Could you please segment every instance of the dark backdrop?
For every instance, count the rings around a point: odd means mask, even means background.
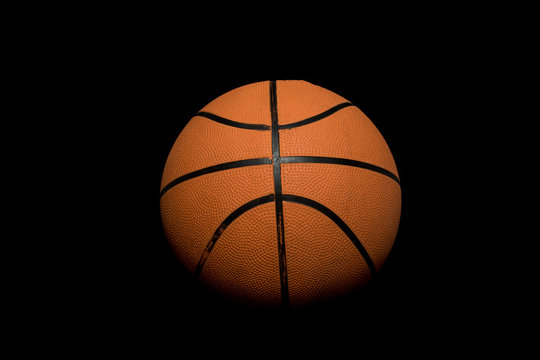
[[[470,120],[470,92],[462,83],[464,65],[449,60],[446,52],[436,47],[427,49],[419,45],[361,52],[339,49],[330,57],[304,50],[288,56],[276,53],[270,60],[264,56],[266,49],[236,58],[227,52],[169,47],[158,41],[143,41],[111,45],[108,51],[92,58],[82,77],[92,91],[85,101],[86,130],[83,173],[89,184],[87,189],[88,201],[96,205],[85,219],[84,231],[97,253],[81,282],[83,297],[89,301],[88,311],[103,317],[103,321],[147,329],[155,327],[225,329],[232,323],[244,329],[266,329],[285,324],[288,329],[316,330],[343,329],[352,324],[368,330],[378,326],[406,331],[412,323],[428,328],[453,323],[466,312],[482,310],[481,289],[491,286],[484,280],[484,268],[478,260],[482,229],[474,226],[476,205],[467,195],[479,187],[473,171],[477,169],[470,152],[471,138],[475,128]],[[331,90],[351,101],[369,117],[385,138],[394,156],[401,180],[402,194],[401,220],[395,245],[386,263],[373,283],[350,297],[314,307],[291,311],[244,308],[222,299],[197,285],[183,270],[168,245],[162,230],[159,209],[159,195],[161,175],[170,148],[189,119],[210,101],[232,89],[253,82],[274,79],[302,79]]]
[[[6,278],[18,286],[4,291],[7,298],[16,298],[17,307],[5,306],[5,312],[14,317],[18,329],[7,326],[9,334],[23,334],[23,349],[44,350],[27,337],[32,330],[49,345],[68,348],[72,340],[82,339],[81,353],[98,346],[106,335],[112,344],[127,337],[130,349],[137,349],[149,335],[181,330],[170,342],[177,355],[193,356],[184,348],[196,340],[196,356],[205,355],[209,348],[240,350],[253,338],[267,341],[252,357],[272,349],[286,356],[285,346],[307,333],[309,342],[297,344],[302,352],[330,343],[332,358],[346,343],[356,351],[345,355],[364,356],[369,340],[361,335],[367,333],[385,342],[378,355],[397,345],[386,338],[407,339],[415,352],[435,339],[444,342],[436,351],[458,349],[469,355],[468,340],[482,351],[507,343],[507,334],[530,326],[504,324],[505,319],[529,320],[534,312],[522,305],[533,298],[524,292],[536,288],[534,237],[522,230],[536,223],[524,217],[533,202],[534,162],[524,156],[534,153],[534,141],[523,141],[534,116],[516,114],[527,101],[521,95],[515,105],[510,102],[511,94],[530,89],[519,84],[504,84],[507,79],[530,81],[530,72],[522,71],[527,58],[519,54],[524,33],[512,33],[507,17],[528,24],[505,7],[502,16],[492,13],[494,7],[387,5],[379,13],[333,5],[301,7],[298,11],[273,3],[235,9],[229,2],[221,10],[204,3],[202,12],[191,5],[173,10],[132,5],[72,8],[25,9],[9,28],[6,58],[13,60],[4,71],[13,78],[4,100],[15,112],[6,117],[5,125],[19,125],[17,130],[4,131],[5,159],[9,164],[16,153],[19,168],[2,173],[15,184],[4,186],[4,194],[15,196],[18,207],[8,206],[8,214],[21,219],[14,232],[4,237],[4,245],[21,245],[23,256],[5,270]],[[382,133],[394,155],[401,180],[403,202],[400,227],[393,251],[374,282],[351,297],[316,307],[292,311],[249,309],[236,306],[199,287],[181,268],[164,239],[159,212],[160,178],[169,150],[187,121],[211,100],[239,86],[270,79],[303,79],[338,93],[362,109]],[[14,257],[5,247],[4,258]]]

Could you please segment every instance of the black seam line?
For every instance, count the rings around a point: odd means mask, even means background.
[[[194,116],[199,116],[204,117],[222,124],[235,127],[244,129],[257,130],[270,130],[271,128],[270,126],[262,124],[251,124],[239,122],[224,118],[219,116],[212,113],[201,111]]]
[[[203,111],[199,111],[195,116],[199,116],[204,117],[222,124],[239,128],[255,130],[271,130],[271,126],[263,124],[251,124],[239,122],[222,117],[215,114]],[[335,113],[340,110],[350,106],[354,106],[355,105],[349,102],[345,102],[337,105],[321,113],[303,120],[288,124],[282,125],[277,126],[279,130],[289,129],[306,125],[323,119]]]
[[[363,257],[366,263],[370,270],[372,277],[375,275],[376,271],[374,264],[369,254],[358,238],[354,233],[347,225],[338,215],[328,208],[321,204],[311,199],[299,196],[287,194],[283,194],[283,201],[285,201],[297,203],[311,207],[325,215],[337,224],[341,229],[349,238]]]
[[[272,159],[268,158],[255,158],[253,159],[249,159],[230,162],[220,164],[204,168],[181,176],[175,179],[170,182],[162,189],[160,193],[160,198],[169,190],[173,187],[187,180],[203,175],[215,172],[236,168],[248,166],[267,164],[272,164]]]
[[[289,129],[297,127],[302,126],[318,121],[327,117],[342,109],[351,106],[355,106],[349,102],[344,102],[333,107],[319,114],[309,118],[296,122],[284,125],[280,125],[277,127],[281,130],[285,129]]]
[[[307,156],[288,156],[286,157],[281,157],[281,163],[316,163],[335,164],[351,166],[362,168],[376,172],[386,176],[397,182],[400,186],[400,180],[396,175],[389,171],[385,169],[375,165],[368,163],[360,161],[342,158],[325,157]]]
[[[254,208],[257,206],[268,203],[274,201],[274,194],[270,194],[265,196],[255,199],[243,205],[231,213],[219,226],[214,233],[211,239],[208,243],[200,258],[195,270],[194,274],[197,279],[200,275],[204,265],[210,253],[218,240],[227,227],[236,219],[243,214],[249,210]]]
[[[275,196],[276,222],[278,249],[278,253],[280,276],[280,282],[282,306],[288,308],[290,303],[289,298],[286,254],[284,228],[283,205],[282,194],[281,171],[281,166],[278,117],[277,102],[277,86],[276,81],[270,81],[270,107],[272,123],[272,143],[273,165],[274,188]]]

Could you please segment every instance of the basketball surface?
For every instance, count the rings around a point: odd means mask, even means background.
[[[228,92],[211,102],[192,118],[182,131],[171,149],[162,176],[160,204],[162,221],[165,234],[183,266],[203,283],[222,295],[242,303],[264,306],[300,306],[346,295],[367,284],[383,265],[393,245],[398,229],[401,207],[401,188],[396,165],[386,142],[375,126],[360,109],[333,92],[304,81],[266,81],[246,85]]]

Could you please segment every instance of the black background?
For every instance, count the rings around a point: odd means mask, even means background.
[[[504,277],[491,264],[496,263],[481,219],[486,203],[484,146],[476,136],[486,131],[478,110],[477,86],[483,76],[474,59],[466,57],[467,47],[457,51],[451,38],[443,32],[430,37],[398,33],[368,46],[365,38],[309,44],[299,40],[297,46],[281,47],[270,40],[253,43],[249,38],[228,34],[200,43],[185,43],[187,35],[176,37],[156,30],[126,34],[120,31],[100,36],[96,45],[75,47],[65,64],[64,99],[67,120],[77,119],[76,127],[69,122],[67,144],[57,150],[72,181],[61,182],[62,192],[70,199],[61,214],[69,240],[77,239],[77,251],[70,245],[61,252],[70,264],[58,270],[67,285],[60,305],[69,308],[75,323],[90,321],[101,331],[115,334],[148,333],[164,329],[186,331],[195,339],[199,334],[246,335],[256,339],[268,333],[281,339],[294,339],[293,334],[344,335],[355,337],[361,331],[373,334],[394,332],[399,336],[432,336],[465,322],[469,330],[492,321],[490,296]],[[380,130],[394,155],[402,184],[402,214],[395,246],[374,282],[354,295],[329,303],[297,310],[244,308],[229,302],[198,286],[184,271],[170,249],[162,231],[159,209],[159,193],[162,170],[174,141],[189,119],[213,99],[232,89],[260,80],[303,79],[339,94],[360,108]],[[83,43],[94,41],[93,33]]]
[[[24,7],[18,14],[10,13],[6,28],[6,69],[4,163],[14,168],[3,172],[5,198],[16,200],[5,205],[4,225],[15,229],[3,237],[5,315],[7,334],[20,339],[15,351],[98,353],[100,357],[149,350],[151,359],[165,348],[177,357],[278,355],[365,356],[370,349],[378,356],[389,354],[469,355],[524,351],[533,338],[538,310],[533,291],[537,286],[534,218],[535,158],[534,112],[522,114],[535,86],[526,63],[530,59],[529,22],[524,16],[528,9],[465,4],[386,4],[379,10],[325,3],[297,7],[272,2],[240,6],[191,3],[169,8],[145,4]],[[159,211],[160,178],[169,150],[187,121],[211,100],[241,85],[272,79],[302,79],[344,96],[366,113],[385,138],[395,158],[401,180],[402,214],[395,246],[374,282],[354,295],[322,305],[295,310],[243,308],[229,302],[198,286],[182,269],[164,238]]]
[[[467,163],[460,159],[466,138],[456,136],[451,127],[459,127],[459,100],[451,108],[443,100],[452,84],[451,74],[436,64],[418,65],[413,61],[400,64],[356,61],[358,55],[351,54],[346,68],[333,63],[326,67],[299,65],[275,69],[272,64],[260,65],[255,61],[248,69],[178,64],[174,61],[164,62],[146,58],[128,66],[105,93],[112,104],[110,112],[95,124],[105,136],[96,138],[95,146],[105,151],[96,168],[109,190],[103,204],[106,209],[95,214],[99,223],[104,220],[107,225],[101,229],[100,240],[109,260],[101,300],[107,311],[124,313],[147,320],[166,320],[189,317],[197,321],[217,321],[222,317],[239,321],[253,321],[253,316],[262,316],[267,321],[274,321],[276,316],[342,318],[351,321],[375,321],[403,316],[412,320],[451,319],[468,294],[474,273],[469,266],[470,254],[462,248],[473,249],[474,228],[466,231],[468,205],[461,203],[463,179],[454,172],[457,167],[466,172]],[[246,84],[271,79],[302,79],[336,92],[363,110],[384,136],[394,156],[401,179],[403,205],[398,237],[388,260],[374,283],[351,297],[312,308],[292,311],[288,316],[276,310],[246,309],[227,302],[199,287],[185,274],[168,246],[161,227],[159,208],[160,178],[169,150],[186,122],[210,101],[227,91]]]
[[[85,354],[92,350],[111,355],[110,349],[137,352],[153,338],[164,341],[179,356],[205,355],[209,350],[253,357],[270,352],[283,357],[291,344],[302,353],[337,356],[340,349],[354,350],[343,355],[363,356],[375,339],[379,356],[388,352],[472,354],[470,344],[482,353],[508,347],[514,354],[526,340],[538,305],[529,293],[537,287],[534,229],[527,235],[528,226],[536,224],[531,207],[535,160],[525,156],[534,153],[535,133],[529,129],[535,114],[516,115],[529,98],[519,95],[515,105],[510,98],[526,87],[506,80],[532,81],[519,50],[532,48],[520,43],[532,22],[521,21],[524,10],[512,14],[506,6],[385,4],[380,11],[329,4],[294,7],[263,3],[241,7],[191,4],[172,9],[142,4],[69,7],[26,7],[7,24],[6,75],[11,80],[6,87],[6,124],[4,161],[14,169],[3,173],[5,196],[16,200],[6,206],[5,224],[16,229],[3,239],[6,264],[4,298],[13,299],[4,309],[15,321],[6,325],[7,332],[23,339],[17,351],[33,348],[42,353],[46,346]],[[323,305],[299,310],[243,308],[228,302],[199,287],[180,267],[164,238],[159,213],[160,178],[169,150],[186,122],[206,104],[227,91],[249,83],[274,79],[302,79],[336,92],[363,110],[384,136],[394,156],[401,180],[402,214],[395,246],[375,282],[351,297]],[[21,248],[20,257],[12,256],[11,244]],[[517,333],[518,347],[507,340]],[[526,133],[533,134],[531,142],[524,140]]]

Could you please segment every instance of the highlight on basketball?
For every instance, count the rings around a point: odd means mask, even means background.
[[[160,193],[160,208],[164,232],[180,262],[194,277],[214,291],[241,304],[269,307],[299,307],[345,296],[369,283],[383,265],[393,245],[398,230],[401,208],[400,178],[391,152],[380,132],[361,110],[343,97],[321,87],[304,81],[279,80],[252,83],[230,91],[212,101],[193,117],[179,135],[168,156],[163,172]]]

